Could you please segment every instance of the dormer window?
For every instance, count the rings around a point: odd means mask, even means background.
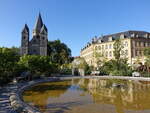
[[[123,35],[122,33],[120,36],[120,39],[124,39],[125,37],[124,33]]]
[[[109,38],[108,36],[108,41],[112,41],[113,39],[113,37],[111,35]]]
[[[135,36],[134,32],[132,35],[131,33],[131,37],[135,37]]]
[[[103,41],[100,39],[99,38],[98,43],[101,43]]]
[[[149,38],[149,36],[147,32],[144,36],[144,38]]]

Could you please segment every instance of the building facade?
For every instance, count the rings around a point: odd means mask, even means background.
[[[99,37],[94,37],[91,42],[86,45],[82,50],[81,48],[80,57],[83,57],[89,65],[97,66],[97,57],[101,57],[103,61],[104,59],[107,60],[114,59],[113,51],[114,51],[113,45],[114,45],[115,40],[119,38],[121,41],[123,48],[122,50],[121,57],[126,58],[128,59],[128,63],[131,65],[137,62],[137,61],[143,63],[144,63],[145,59],[143,51],[144,51],[144,48],[149,47],[150,47],[150,34],[149,32],[141,31],[124,31],[126,32],[122,32],[110,35],[107,35]]]
[[[21,36],[21,55],[38,55],[45,56],[47,55],[47,51],[48,35],[48,31],[45,25],[42,20],[41,14],[40,13],[36,21],[35,26],[33,30],[32,37],[34,37],[30,40],[29,32],[30,32],[28,27],[26,23],[22,31]]]

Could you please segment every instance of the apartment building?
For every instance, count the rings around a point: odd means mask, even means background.
[[[92,38],[92,41],[87,43],[87,45],[83,48],[81,49],[80,53],[80,57],[83,57],[89,65],[92,65],[96,67],[97,65],[96,61],[98,57],[105,58],[105,60],[106,60],[114,59],[113,51],[114,51],[113,45],[114,45],[115,40],[119,38],[121,41],[121,45],[122,43],[123,48],[121,52],[121,57],[126,58],[128,59],[128,63],[131,65],[137,62],[137,61],[143,63],[144,63],[145,59],[143,52],[145,47],[150,47],[150,34],[149,32],[141,31],[124,31],[126,32],[114,33],[116,34],[107,35],[99,37],[96,37]]]

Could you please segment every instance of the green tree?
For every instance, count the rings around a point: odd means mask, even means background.
[[[132,74],[132,70],[130,66],[128,66],[127,61],[127,59],[121,59],[119,63],[120,68],[118,71],[118,62],[115,60],[109,60],[107,63],[106,61],[102,67],[102,70],[104,74],[106,74],[118,76],[130,76]]]
[[[150,48],[145,48],[144,50],[144,54],[146,57],[150,57]]]
[[[85,74],[89,74],[91,70],[91,69],[88,65],[84,58],[80,57],[75,59],[74,60],[72,63],[72,68],[81,69],[83,69],[85,72]]]
[[[20,55],[20,48],[14,46],[13,45],[10,49],[15,53],[19,55]]]
[[[116,39],[113,46],[114,47],[114,51],[113,51],[115,59],[110,60],[104,63],[104,64],[101,68],[101,72],[105,74],[120,76],[130,76],[132,74],[132,70],[130,66],[128,65],[127,60],[128,59],[121,57],[124,55],[123,52],[124,54],[123,50],[123,46],[120,39]]]
[[[144,50],[144,54],[146,57],[145,62],[145,64],[147,68],[148,77],[150,74],[150,48],[145,48]]]
[[[9,82],[15,75],[15,72],[17,67],[17,63],[19,59],[18,53],[17,55],[15,52],[8,48],[3,48],[5,47],[1,48],[0,49],[0,84]]]
[[[103,65],[107,60],[107,59],[104,55],[100,53],[95,50],[94,49],[93,56],[97,66],[95,67],[100,68],[102,67],[100,66],[104,66]]]
[[[124,53],[123,52],[122,48],[123,50],[123,46],[120,39],[116,39],[113,46],[114,50],[113,52],[114,54],[115,59],[117,64],[116,64],[118,71],[120,68],[120,66],[119,65],[121,61],[121,56],[122,54],[120,53]]]
[[[44,56],[30,55],[27,55],[20,57],[20,59],[18,63],[20,66],[21,67],[25,68],[24,69],[24,71],[30,71],[34,76],[35,77],[40,77],[38,76],[42,75],[50,76],[50,74],[55,72],[56,70],[57,72],[58,67],[55,63],[54,65],[50,60],[50,57],[48,56]]]
[[[51,60],[53,63],[57,63],[61,65],[65,63],[70,63],[71,61],[71,52],[70,48],[68,48],[66,44],[62,43],[60,40],[57,40],[53,41],[49,41],[48,44],[48,55],[49,55]]]

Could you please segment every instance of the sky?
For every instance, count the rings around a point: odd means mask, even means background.
[[[130,30],[137,30],[146,31],[150,32],[150,0],[0,0],[0,46],[10,47],[15,46],[20,47],[21,41],[21,32],[23,27],[25,23],[28,24],[30,31],[30,40],[32,37],[32,31],[34,27],[35,22],[39,12],[41,12],[42,18],[48,29],[48,38],[50,42],[54,40],[59,39],[63,42],[68,45],[68,46],[72,51],[72,56],[79,56],[81,48],[83,48],[94,36],[98,36],[110,34]]]

